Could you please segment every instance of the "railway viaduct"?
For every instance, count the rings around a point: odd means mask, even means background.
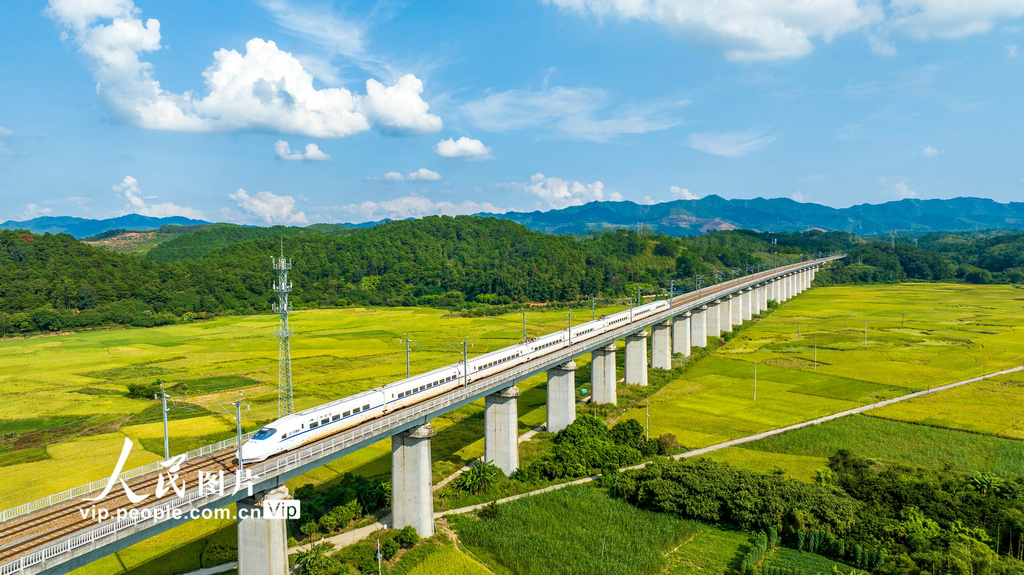
[[[692,348],[706,346],[710,337],[720,336],[766,309],[769,301],[785,302],[809,288],[819,267],[842,255],[806,261],[735,279],[671,298],[669,309],[633,322],[591,339],[476,381],[452,391],[246,468],[250,480],[234,465],[234,439],[186,455],[178,473],[188,490],[132,503],[121,484],[139,494],[152,493],[164,469],[157,464],[119,474],[120,482],[104,497],[91,502],[83,499],[107,487],[107,479],[0,513],[0,574],[62,574],[190,520],[193,512],[219,509],[237,502],[239,571],[243,575],[282,575],[288,572],[286,523],[283,519],[241,518],[242,511],[262,508],[263,502],[288,499],[286,481],[361,448],[390,437],[392,445],[392,527],[413,526],[423,537],[434,534],[430,444],[435,432],[429,422],[437,416],[482,398],[485,404],[485,458],[509,474],[519,466],[518,437],[517,382],[538,374],[547,373],[547,429],[555,433],[575,421],[575,358],[591,353],[592,400],[597,403],[617,403],[617,342],[625,340],[625,385],[646,385],[648,369],[670,369],[672,354],[689,355]],[[222,473],[223,483],[229,486],[251,482],[253,495],[199,487],[199,471]],[[110,519],[98,522],[95,515],[83,515],[83,511],[109,513]],[[135,517],[124,513],[126,509],[140,512]]]

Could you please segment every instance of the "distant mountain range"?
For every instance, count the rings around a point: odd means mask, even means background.
[[[714,195],[695,200],[679,200],[645,206],[631,202],[595,202],[557,210],[495,214],[479,214],[518,222],[533,230],[558,234],[584,234],[607,229],[642,226],[654,232],[677,236],[696,235],[710,231],[740,228],[771,232],[789,232],[816,229],[848,232],[863,236],[883,234],[892,231],[919,233],[1004,228],[1024,229],[1024,203],[1018,202],[1003,204],[990,199],[965,197],[943,200],[906,199],[878,204],[864,204],[839,209],[812,203],[802,203],[784,198],[727,199]],[[38,233],[67,233],[78,238],[93,236],[111,230],[154,230],[164,225],[195,225],[209,223],[182,217],[156,218],[132,214],[109,219],[98,220],[70,217],[42,217],[24,221],[8,221],[0,224],[4,229],[26,229]],[[363,227],[374,224],[368,222],[356,226]]]
[[[631,202],[597,202],[544,212],[494,214],[494,216],[519,222],[534,230],[559,234],[582,234],[606,228],[645,226],[652,231],[676,236],[695,235],[710,231],[740,228],[771,232],[793,232],[817,228],[832,231],[844,231],[864,236],[882,234],[893,230],[914,233],[1002,228],[1024,228],[1024,202],[1002,204],[989,199],[964,197],[947,200],[930,200],[908,199],[877,204],[865,204],[839,209],[812,203],[801,203],[785,198],[725,199],[714,194],[697,200],[680,200],[650,205],[642,205]]]
[[[174,216],[163,218],[145,216],[137,214],[130,214],[122,216],[101,220],[64,216],[45,216],[23,221],[16,221],[10,220],[0,224],[0,229],[25,229],[38,234],[49,233],[53,234],[66,233],[77,238],[83,238],[118,229],[138,231],[147,231],[157,229],[164,225],[198,225],[211,223],[206,221]]]

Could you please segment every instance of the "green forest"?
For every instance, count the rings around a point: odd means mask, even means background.
[[[293,303],[296,309],[356,305],[399,306],[418,305],[460,310],[534,302],[571,302],[594,297],[621,298],[640,289],[647,294],[664,294],[671,283],[692,290],[699,275],[703,284],[827,252],[846,252],[850,256],[817,277],[824,284],[915,280],[983,282],[1024,282],[1024,235],[977,236],[940,234],[919,238],[918,244],[871,241],[841,232],[766,233],[738,230],[685,238],[646,234],[621,229],[585,237],[545,234],[505,220],[467,216],[431,216],[423,219],[387,222],[370,228],[318,225],[305,228],[253,228],[220,224],[185,230],[141,256],[116,253],[82,243],[69,235],[38,235],[23,231],[0,230],[0,334],[63,330],[117,324],[144,327],[191,321],[219,314],[266,313],[273,303],[271,258],[283,251],[292,261]]]

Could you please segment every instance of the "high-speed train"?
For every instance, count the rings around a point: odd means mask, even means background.
[[[467,374],[464,361],[282,417],[261,429],[242,446],[242,463],[260,462],[273,455],[290,450],[352,427],[395,410],[424,401],[483,377],[489,376],[516,365],[563,349],[573,343],[581,342],[670,308],[668,301],[660,300],[576,326],[563,330],[469,359]]]

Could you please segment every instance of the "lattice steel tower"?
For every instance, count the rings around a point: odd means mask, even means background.
[[[283,256],[283,244],[280,258],[272,258],[272,266],[278,273],[278,279],[273,287],[278,296],[278,302],[273,307],[274,311],[279,314],[279,325],[275,330],[275,335],[279,340],[279,417],[290,414],[294,411],[292,388],[292,376],[290,358],[290,337],[292,333],[289,322],[289,313],[291,309],[288,298],[289,294],[292,290],[292,285],[288,280],[288,272],[293,264]]]

